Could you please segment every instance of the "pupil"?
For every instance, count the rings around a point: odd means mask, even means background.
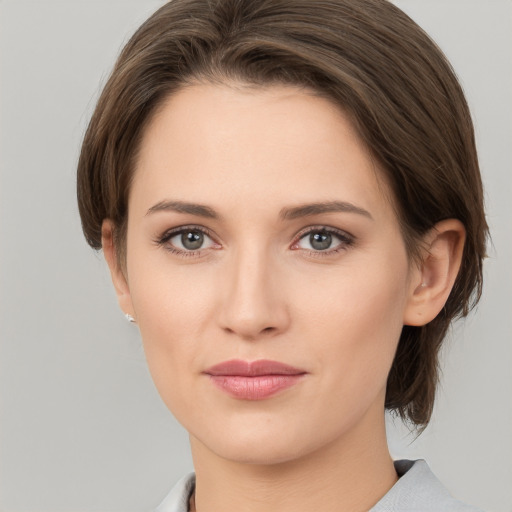
[[[329,248],[331,244],[332,240],[332,235],[324,232],[316,233],[310,235],[310,243],[313,248],[317,250],[324,250]]]
[[[186,249],[193,250],[199,249],[203,243],[204,237],[203,233],[195,231],[191,231],[189,232],[183,233],[181,237],[181,241],[183,245]]]

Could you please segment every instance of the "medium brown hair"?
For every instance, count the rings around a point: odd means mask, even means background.
[[[84,235],[92,248],[101,249],[101,222],[107,218],[114,222],[117,253],[124,254],[129,190],[141,137],[152,115],[169,95],[190,83],[237,81],[258,86],[285,84],[305,87],[327,97],[346,112],[383,172],[390,187],[408,252],[414,257],[421,236],[443,219],[456,218],[464,224],[467,234],[461,269],[445,307],[433,321],[422,327],[404,326],[387,384],[386,407],[419,427],[426,426],[431,416],[438,377],[438,351],[453,318],[465,315],[480,297],[487,231],[483,205],[483,194],[470,113],[461,88],[449,63],[429,36],[401,10],[384,0],[171,0],[150,17],[126,44],[100,97],[85,136],[78,166],[78,200]]]

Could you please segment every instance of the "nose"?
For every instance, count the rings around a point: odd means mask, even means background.
[[[222,301],[219,313],[218,320],[222,329],[245,340],[255,341],[263,338],[272,337],[284,332],[288,328],[290,321],[289,309],[285,299],[285,289],[282,277],[282,268],[280,272],[276,262],[262,250],[245,250],[234,257],[230,262],[226,262],[227,268],[222,280]]]

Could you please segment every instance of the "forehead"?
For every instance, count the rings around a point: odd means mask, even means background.
[[[357,199],[365,209],[387,209],[386,188],[380,173],[345,113],[331,101],[308,90],[290,86],[251,87],[227,85],[199,84],[183,88],[168,98],[161,106],[147,127],[142,140],[134,177],[131,203],[139,197],[154,200],[166,196],[184,195],[186,199],[204,203],[218,202],[226,205],[235,199],[251,204],[253,199],[259,198],[259,205],[300,202]]]

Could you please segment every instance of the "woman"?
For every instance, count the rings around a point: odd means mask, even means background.
[[[451,498],[423,461],[392,461],[386,444],[384,410],[392,410],[421,430],[430,422],[437,379],[437,355],[451,320],[467,313],[480,295],[487,229],[472,124],[463,93],[447,61],[425,33],[397,8],[385,1],[225,0],[172,0],[145,22],[125,47],[100,98],[83,143],[78,172],[78,198],[84,233],[91,246],[104,251],[122,311],[139,326],[150,371],[163,400],[190,434],[195,473],[182,480],[162,504],[159,511],[272,510],[475,510]]]

